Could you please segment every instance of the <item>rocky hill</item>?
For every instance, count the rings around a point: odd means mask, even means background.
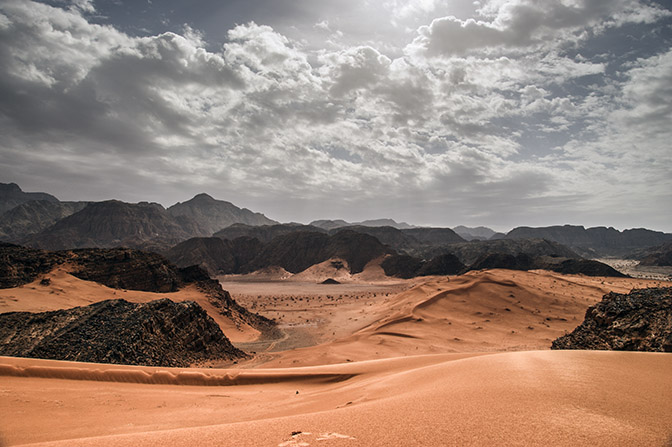
[[[138,304],[122,300],[109,300],[82,307],[42,313],[16,312],[0,314],[0,355],[87,362],[172,367],[182,367],[214,361],[227,361],[247,357],[244,353],[233,346],[212,318],[197,304],[191,301],[175,303],[167,299],[160,299],[148,303]]]
[[[672,266],[672,241],[662,245],[648,250],[645,252],[643,257],[640,261],[640,264],[646,266],[662,266],[660,267]]]
[[[58,199],[50,194],[38,192],[23,192],[21,188],[15,183],[0,183],[0,215],[26,202],[38,200],[54,202],[58,202]]]
[[[63,202],[40,200],[33,200],[22,204],[15,207],[0,216],[0,240],[12,242],[17,242],[22,240],[31,235],[35,234],[48,227],[60,220],[81,210],[89,204],[89,202]]]
[[[622,350],[635,351],[672,352],[672,288],[634,289],[628,294],[609,293],[598,303],[587,310],[584,321],[572,332],[553,341],[552,349]]]
[[[496,232],[489,228],[481,226],[477,227],[468,227],[459,225],[461,226],[454,227],[453,230],[457,234],[464,239],[468,241],[475,240],[488,240],[496,234]]]
[[[241,306],[223,289],[218,281],[211,279],[207,272],[196,266],[179,268],[158,254],[123,248],[107,249],[84,249],[53,252],[0,243],[0,288],[13,288],[33,281],[41,274],[48,273],[58,266],[67,264],[72,275],[84,280],[93,281],[114,288],[161,293],[176,291],[186,285],[193,284],[207,296],[209,301],[219,312],[238,324],[248,324],[271,338],[277,336],[277,330],[274,323],[267,319],[251,312]]]
[[[204,233],[199,236],[211,236],[216,232],[237,223],[254,226],[269,225],[277,224],[277,222],[270,219],[260,213],[256,213],[244,208],[242,209],[229,202],[215,199],[205,193],[201,193],[188,201],[180,203],[179,202],[167,209],[168,213],[174,217],[184,216],[198,222],[204,230]]]
[[[374,219],[357,222],[348,222],[342,219],[332,220],[323,219],[312,221],[309,225],[321,228],[328,231],[340,228],[355,226],[376,227],[390,227],[398,229],[405,229],[414,228],[414,226],[404,222],[399,223],[392,219],[386,218]]]
[[[386,275],[406,279],[420,276],[441,275],[455,275],[464,271],[465,267],[455,255],[445,254],[437,256],[428,261],[407,255],[401,255],[392,255],[385,258],[381,265]]]
[[[13,244],[0,242],[0,288],[13,288],[34,281],[38,275],[49,272],[67,260],[68,256],[63,253],[51,253],[44,250],[34,249],[18,246]]]
[[[159,249],[166,249],[203,231],[195,221],[183,216],[178,220],[172,216],[159,204],[145,202],[133,204],[113,200],[109,201],[91,203],[82,210],[62,219],[39,233],[25,240],[23,244],[36,248],[56,250],[97,247],[102,248],[118,247],[145,248],[149,246]]]
[[[588,257],[613,256],[624,256],[636,250],[660,245],[668,241],[672,241],[672,235],[660,232],[644,229],[634,229],[619,231],[613,228],[597,227],[587,229],[582,226],[565,225],[561,226],[542,227],[538,228],[524,227],[515,228],[506,235],[506,239],[519,239],[540,238],[560,243],[569,247],[583,256]]]
[[[507,240],[473,241],[446,245],[429,251],[434,257],[438,254],[449,253],[458,257],[460,261],[466,265],[471,265],[477,262],[481,258],[490,254],[509,254],[515,256],[522,253],[532,257],[549,256],[578,259],[581,257],[567,247],[556,242],[540,239],[522,239],[520,240]]]
[[[373,236],[349,230],[343,230],[331,236],[320,232],[296,232],[277,237],[267,244],[252,261],[242,268],[242,273],[258,270],[271,266],[279,266],[294,274],[300,272],[311,266],[335,257],[341,258],[348,263],[351,273],[360,273],[368,262],[391,251]]]
[[[299,232],[318,232],[326,234],[328,232],[320,228],[309,225],[291,223],[289,224],[283,224],[255,226],[244,224],[234,224],[217,232],[212,236],[224,239],[233,240],[242,237],[254,238],[265,244],[277,237]]]

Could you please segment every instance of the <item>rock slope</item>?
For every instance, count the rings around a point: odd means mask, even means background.
[[[609,293],[598,303],[587,310],[584,321],[572,332],[553,341],[552,349],[620,350],[635,351],[672,352],[672,288],[652,288],[648,289],[636,289],[627,294]]]
[[[247,357],[244,353],[233,346],[212,318],[197,304],[191,301],[175,303],[168,299],[162,299],[143,304],[133,303],[123,300],[109,300],[82,307],[43,313],[15,312],[0,314],[0,355],[86,362],[171,367],[182,367],[214,361],[227,361]]]

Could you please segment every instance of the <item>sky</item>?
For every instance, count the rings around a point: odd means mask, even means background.
[[[537,226],[568,224],[672,231],[672,4],[668,1],[607,0],[378,0],[160,0],[132,1],[110,0],[1,0],[0,5],[0,182],[17,182],[24,191],[48,191],[62,200],[96,200],[153,201],[168,206],[203,192],[284,222],[342,218],[351,221],[386,217],[415,224],[447,227],[484,225],[503,232],[520,225]]]

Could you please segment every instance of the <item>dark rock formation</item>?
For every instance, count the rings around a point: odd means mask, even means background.
[[[192,238],[178,244],[165,252],[165,256],[179,267],[185,267],[193,265],[197,265],[208,271],[211,275],[233,273],[236,271],[236,260],[233,253],[230,241],[214,237],[204,238]]]
[[[7,183],[0,183],[0,216],[13,208],[29,201],[40,200],[54,202],[58,202],[58,199],[50,194],[38,192],[29,193],[23,192],[17,184],[13,183],[5,184]]]
[[[423,265],[423,260],[407,255],[400,255],[396,254],[385,258],[381,264],[381,266],[387,276],[392,276],[406,279],[418,276],[419,271]]]
[[[13,288],[34,281],[38,275],[50,272],[56,266],[63,263],[67,258],[66,254],[58,253],[52,253],[42,250],[27,248],[7,243],[0,243],[0,288]]]
[[[640,261],[640,265],[649,266],[672,266],[672,242],[656,247],[651,249],[646,252],[644,256]]]
[[[406,232],[390,226],[374,227],[359,225],[353,225],[346,228],[340,228],[330,231],[330,234],[334,235],[345,230],[368,235],[378,239],[381,243],[390,247],[396,251],[406,252],[411,251],[421,245],[423,245],[415,238],[405,233]]]
[[[296,232],[274,238],[270,243],[266,244],[256,257],[246,265],[241,268],[241,273],[254,271],[271,266],[279,266],[293,273],[298,273],[314,265],[332,258],[341,258],[348,263],[351,273],[360,273],[366,264],[372,260],[391,251],[383,245],[374,237],[358,232],[347,230],[343,230],[331,236],[320,232]]]
[[[468,241],[475,240],[488,240],[497,233],[491,229],[486,227],[481,226],[477,227],[468,227],[459,225],[461,226],[454,227],[453,229],[459,236]]]
[[[404,229],[413,228],[415,227],[405,222],[401,222],[399,223],[392,219],[386,218],[375,219],[358,222],[348,222],[341,219],[333,220],[316,220],[310,223],[310,225],[324,229],[328,231],[340,228],[354,226],[377,227],[385,227],[383,226],[392,227],[398,229]]]
[[[181,216],[185,216],[191,219],[199,222],[206,232],[203,236],[209,236],[220,230],[237,223],[240,223],[253,226],[278,224],[277,222],[270,219],[260,213],[256,213],[244,208],[239,208],[231,203],[226,201],[217,200],[206,194],[202,193],[197,195],[189,201],[178,203],[168,208],[168,213],[174,217]]]
[[[60,220],[53,225],[25,241],[27,246],[52,250],[100,247],[98,248],[126,247],[147,249],[149,244],[158,249],[167,248],[191,237],[197,232],[198,224],[184,217],[179,222],[166,212],[160,204],[146,203],[131,204],[112,200],[108,201],[92,203],[80,211]]]
[[[457,257],[451,254],[444,254],[435,257],[424,263],[418,272],[418,276],[443,275],[455,275],[464,270],[465,266]]]
[[[24,239],[28,236],[35,234],[52,225],[59,220],[81,210],[89,204],[89,202],[61,202],[42,200],[33,200],[17,206],[8,211],[0,217],[0,240],[4,240],[12,242],[17,242]]]
[[[342,284],[340,282],[332,278],[329,278],[321,282],[321,284],[330,285]]]
[[[450,228],[414,228],[412,229],[406,229],[402,230],[404,234],[411,236],[424,245],[435,246],[441,246],[449,244],[465,242],[466,241]]]
[[[112,288],[156,292],[171,292],[176,291],[181,287],[183,282],[181,274],[177,267],[158,254],[123,248],[114,249],[83,249],[70,251],[71,261],[76,266],[72,272],[72,275],[84,280],[97,282]]]
[[[542,256],[549,256],[578,259],[581,257],[567,247],[556,242],[540,239],[523,239],[521,240],[504,240],[474,241],[456,244],[452,244],[430,251],[429,259],[439,254],[450,253],[455,255],[464,265],[472,265],[485,256],[495,253],[498,254],[509,254],[515,256],[522,253],[534,258]]]
[[[533,268],[533,258],[523,252],[516,255],[505,253],[489,253],[476,260],[469,268],[469,270],[499,269],[522,270],[528,270]]]
[[[174,303],[166,298],[147,303],[137,304],[121,300],[109,300],[82,307],[43,313],[16,312],[0,314],[0,355],[88,362],[171,367],[183,367],[211,361],[231,360],[246,357],[244,353],[233,346],[212,318],[196,303],[189,301]]]
[[[608,265],[595,260],[558,258],[550,257],[539,257],[534,260],[532,269],[543,269],[565,274],[582,274],[588,276],[623,277],[627,276]]]
[[[506,239],[541,238],[557,242],[567,246],[583,256],[589,257],[606,256],[624,256],[636,250],[659,245],[672,240],[672,235],[660,232],[643,229],[634,229],[619,231],[613,228],[597,227],[587,229],[582,226],[565,225],[538,228],[522,227],[515,228],[508,233]]]
[[[192,238],[177,245],[165,252],[165,256],[179,267],[184,267],[192,265],[198,265],[206,270],[212,275],[237,273],[257,256],[263,247],[262,243],[255,238],[243,237],[237,238],[231,241],[214,237],[208,238]]]
[[[587,310],[584,321],[572,332],[553,341],[551,349],[623,350],[635,351],[672,352],[672,288],[653,288],[649,289],[636,289],[627,294],[609,293],[598,303]]]
[[[265,244],[268,243],[277,237],[283,236],[299,232],[310,232],[327,233],[323,229],[308,225],[294,224],[282,224],[272,225],[254,226],[243,224],[234,224],[215,233],[213,236],[218,238],[232,240],[243,237],[252,238],[256,239]]]

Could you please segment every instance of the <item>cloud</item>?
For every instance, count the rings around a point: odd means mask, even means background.
[[[475,52],[493,52],[500,51],[529,52],[544,48],[572,45],[588,37],[587,32],[598,33],[605,28],[619,26],[628,23],[650,23],[670,15],[670,11],[651,5],[645,5],[633,0],[607,0],[551,2],[536,0],[493,0],[484,4],[478,11],[482,19],[461,19],[451,16],[434,19],[430,25],[419,27],[418,36],[407,48],[407,52],[423,54],[429,57],[473,54]]]
[[[347,35],[338,47],[316,48],[266,25],[249,22],[230,28],[222,45],[215,45],[193,24],[183,26],[179,33],[165,32],[142,37],[131,36],[111,26],[91,23],[89,8],[59,8],[40,3],[9,0],[0,6],[0,177],[16,176],[76,195],[83,190],[93,198],[152,199],[169,204],[204,190],[286,220],[310,219],[339,210],[353,220],[385,214],[411,222],[441,224],[474,223],[477,218],[510,222],[523,215],[542,223],[566,212],[591,213],[606,196],[611,205],[628,187],[633,198],[650,188],[658,199],[664,198],[664,170],[672,165],[668,155],[671,67],[669,50],[646,58],[619,61],[581,56],[586,33],[598,33],[625,23],[648,23],[663,15],[657,7],[629,2],[574,2],[496,1],[482,4],[478,17],[435,19],[396,57],[371,44],[347,45]],[[313,13],[308,28],[320,33],[337,28],[339,16],[316,24]],[[441,7],[441,2],[420,2],[413,5],[424,15]],[[642,171],[657,184],[652,188],[636,176]],[[397,14],[413,16],[414,11],[401,9]],[[661,168],[646,165],[654,158]],[[403,4],[387,4],[388,11]]]

